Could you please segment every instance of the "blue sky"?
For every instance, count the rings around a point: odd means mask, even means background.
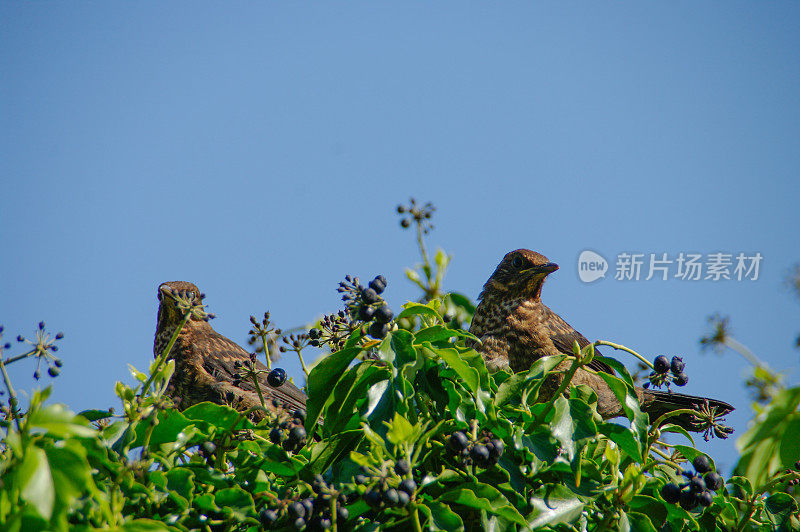
[[[664,3],[510,2],[502,5],[446,2],[248,3],[243,2],[85,3],[3,2],[0,7],[0,168],[3,194],[0,204],[0,319],[9,337],[33,334],[38,320],[66,333],[59,352],[65,361],[52,398],[77,410],[115,406],[114,381],[129,380],[128,362],[144,370],[151,359],[158,283],[168,280],[191,280],[207,293],[216,329],[243,344],[251,315],[270,310],[279,326],[300,325],[339,307],[335,284],[346,274],[388,277],[387,298],[395,308],[418,295],[402,271],[417,261],[413,236],[400,230],[394,207],[412,196],[438,205],[430,242],[454,256],[446,287],[474,298],[505,252],[520,247],[534,248],[562,266],[547,283],[542,299],[589,338],[615,340],[647,354],[681,354],[688,361],[689,393],[714,395],[739,408],[729,420],[741,435],[752,413],[741,380],[747,364],[735,355],[701,354],[697,343],[714,311],[731,315],[735,336],[796,384],[800,304],[780,284],[790,266],[800,260],[797,235],[800,152],[800,4],[793,2]],[[585,249],[595,250],[613,263],[618,253],[762,253],[758,281],[615,281],[612,276],[588,285],[577,278],[577,256]],[[736,459],[732,440],[702,445],[728,469]],[[18,388],[31,389],[32,366],[18,363],[11,370]],[[298,380],[297,361],[282,362]]]

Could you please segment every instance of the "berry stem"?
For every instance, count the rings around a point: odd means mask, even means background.
[[[5,364],[0,357],[0,367],[5,385],[9,393],[9,405],[10,411],[19,432],[22,432],[21,425],[16,413],[17,401],[17,397],[6,369]]]
[[[251,379],[253,383],[257,393],[262,407],[265,407],[265,403],[264,398],[260,389],[260,386],[257,377],[257,373],[253,372],[250,372]],[[269,356],[266,357],[269,359]]]
[[[652,363],[642,356],[633,350],[625,346],[611,342],[602,340],[598,340],[593,344],[596,346],[602,345],[611,347],[618,350],[622,350],[627,352],[633,355],[653,370],[655,369]]]
[[[417,505],[413,503],[413,508],[411,511],[412,522],[414,527],[414,532],[422,532],[422,529],[419,517],[419,513]]]

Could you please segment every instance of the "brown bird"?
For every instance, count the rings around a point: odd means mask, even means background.
[[[485,285],[479,297],[480,301],[473,318],[470,331],[482,341],[472,346],[482,354],[490,371],[502,370],[517,372],[529,369],[533,362],[544,356],[572,353],[573,345],[576,340],[581,348],[591,343],[541,301],[542,286],[548,275],[559,268],[539,253],[524,248],[507,253]],[[649,413],[651,422],[663,414],[679,409],[690,409],[700,412],[704,407],[715,411],[717,418],[733,411],[732,405],[713,399],[635,387],[643,411]],[[580,368],[570,383],[574,385],[586,384],[598,395],[597,411],[604,419],[625,415],[622,406],[604,380],[596,373]],[[706,429],[696,416],[685,414],[667,420],[689,430],[700,431]],[[556,368],[559,373],[555,380],[550,379],[543,388],[552,396],[563,378],[564,372],[572,364],[568,359]],[[593,360],[587,367],[596,372],[615,373],[608,365],[598,360]]]
[[[221,404],[231,404],[240,410],[262,405],[252,380],[235,377],[244,369],[235,367],[237,362],[243,365],[251,362],[250,354],[234,342],[218,333],[200,316],[192,315],[181,330],[168,358],[175,360],[175,370],[169,385],[168,393],[182,409],[203,401],[209,401]],[[178,299],[181,295],[192,294],[198,303],[203,297],[197,287],[189,282],[175,281],[161,284],[157,292],[159,303],[157,325],[154,343],[154,354],[156,358],[165,351],[174,332],[183,320],[184,313],[178,306]],[[289,381],[276,388],[267,384],[266,373],[258,375],[259,386],[267,408],[274,411],[280,408],[290,411],[305,408],[307,396]],[[267,370],[267,366],[255,360],[257,370]]]

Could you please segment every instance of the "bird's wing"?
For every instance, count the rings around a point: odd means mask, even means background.
[[[550,332],[550,337],[557,349],[563,353],[572,354],[574,342],[577,341],[580,347],[582,348],[590,344],[588,340],[560,317],[560,316],[545,306],[547,315],[545,320]],[[598,360],[593,360],[587,365],[592,369],[610,374],[614,374],[613,369],[605,363]]]
[[[218,380],[232,382],[236,374],[241,371],[234,366],[236,362],[249,362],[250,354],[233,341],[212,330],[207,336],[203,364],[204,369]],[[306,395],[288,380],[284,384],[277,388],[272,387],[267,383],[266,374],[258,375],[259,388],[267,403],[272,399],[276,399],[286,407],[304,409],[306,405]],[[237,387],[250,392],[256,392],[256,387],[250,379],[239,380]],[[257,361],[256,366],[261,370],[267,370],[266,366]]]

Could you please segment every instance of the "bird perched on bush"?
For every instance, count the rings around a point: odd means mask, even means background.
[[[470,330],[482,343],[472,345],[483,356],[490,371],[503,370],[516,372],[527,370],[538,359],[547,355],[572,354],[574,341],[582,348],[590,342],[541,301],[541,293],[544,280],[559,267],[539,253],[524,248],[507,253],[483,287]],[[732,411],[733,407],[727,403],[713,399],[635,387],[643,411],[649,413],[652,422],[663,414],[680,409],[690,409],[700,413],[704,408],[719,417]],[[598,360],[593,360],[584,368],[579,368],[570,384],[576,385],[585,384],[594,390],[598,397],[597,411],[605,419],[624,415],[623,408],[606,382],[597,372],[614,373],[608,365]],[[570,367],[572,361],[566,360],[556,369],[557,373],[542,386],[545,395],[554,393],[563,379],[565,370]],[[668,420],[693,431],[708,430],[695,415],[684,414]],[[716,434],[724,438],[728,434]]]
[[[167,392],[181,409],[203,401],[234,405],[240,411],[262,404],[251,378],[242,378],[243,368],[253,368],[266,407],[274,411],[279,408],[286,410],[305,409],[306,397],[295,385],[285,379],[285,372],[276,369],[270,374],[268,368],[236,343],[216,332],[208,322],[208,316],[202,309],[201,301],[204,296],[193,283],[181,281],[161,283],[157,292],[159,303],[158,315],[153,354],[158,357],[165,351],[175,331],[180,325],[187,313],[192,314],[182,328],[168,357],[175,360],[175,369]]]

